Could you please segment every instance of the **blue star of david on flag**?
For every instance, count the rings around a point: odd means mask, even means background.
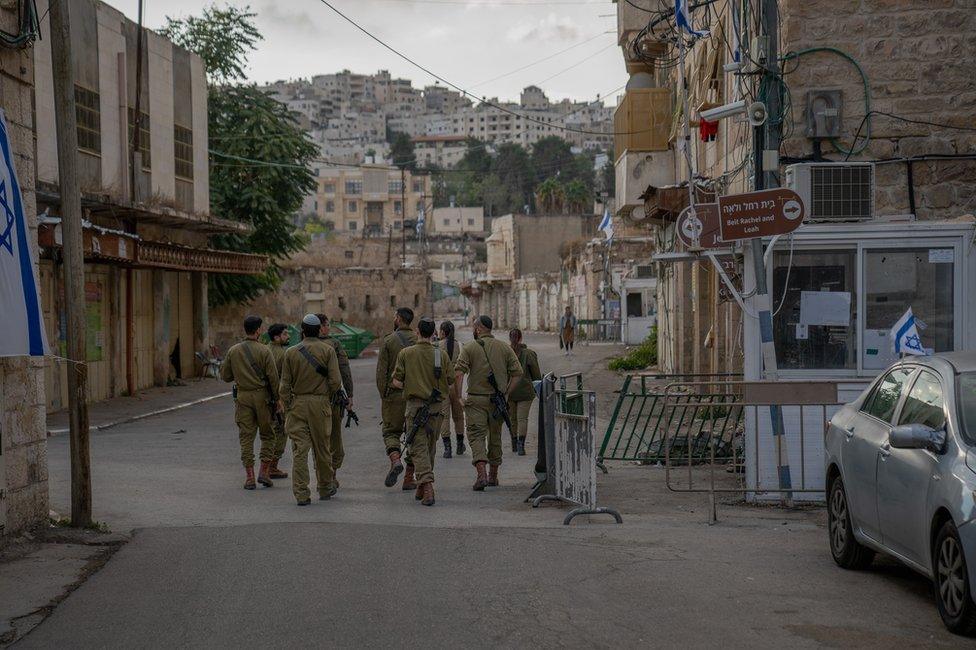
[[[901,317],[891,330],[891,336],[895,354],[924,355],[928,354],[923,346],[918,332],[916,319],[910,306],[905,314]]]
[[[8,203],[6,184],[4,181],[0,181],[0,210],[2,214],[4,222],[3,228],[0,232],[0,248],[6,249],[9,254],[13,255],[13,236],[12,232],[14,224],[14,215]]]

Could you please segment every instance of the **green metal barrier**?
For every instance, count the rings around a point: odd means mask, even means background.
[[[583,389],[583,378],[581,372],[564,375],[559,377],[559,388],[557,392],[559,400],[559,412],[568,415],[583,415],[585,407]],[[571,383],[575,383],[575,388],[570,386]]]
[[[731,458],[734,438],[742,423],[743,413],[739,396],[726,390],[682,390],[681,382],[725,382],[741,376],[728,374],[701,374],[655,375],[626,375],[598,455],[598,462],[602,464],[606,460],[636,461],[644,463],[664,462],[667,453],[673,461],[680,458],[702,461],[709,457],[710,444],[714,441],[717,459]],[[669,440],[670,450],[665,449],[665,440]]]

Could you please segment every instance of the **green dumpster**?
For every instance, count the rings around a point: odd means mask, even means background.
[[[357,358],[375,337],[370,332],[339,321],[332,321],[330,325],[330,334],[339,340],[343,346],[349,358]],[[288,324],[287,328],[290,337],[289,346],[298,344],[301,340],[301,334],[299,328]],[[261,341],[267,343],[269,339],[266,333],[261,336]]]

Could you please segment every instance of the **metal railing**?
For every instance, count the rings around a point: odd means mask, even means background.
[[[576,339],[578,343],[585,345],[591,343],[617,343],[621,341],[621,323],[620,319],[579,319],[577,322],[577,334]]]
[[[625,377],[598,454],[598,463],[602,467],[605,460],[635,461],[650,464],[663,463],[667,453],[675,452],[676,457],[687,456],[692,462],[705,460],[712,440],[718,440],[720,448],[727,449],[735,432],[741,427],[742,410],[738,405],[739,397],[734,391],[689,390],[683,396],[688,403],[679,408],[666,408],[667,388],[678,382],[726,381],[742,376],[731,374],[632,374]],[[673,440],[668,441],[666,433],[673,426],[686,432],[687,444]],[[697,407],[690,418],[686,407],[694,403]]]

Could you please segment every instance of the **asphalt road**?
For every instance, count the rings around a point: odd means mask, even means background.
[[[656,468],[617,465],[599,480],[602,501],[622,508],[626,522],[619,527],[606,518],[580,518],[570,527],[562,527],[563,507],[530,508],[522,503],[532,484],[532,457],[505,457],[501,488],[474,494],[470,456],[437,462],[437,506],[424,509],[407,493],[382,487],[385,463],[378,427],[378,405],[372,384],[373,360],[353,361],[362,427],[346,431],[347,458],[337,498],[297,509],[287,479],[270,489],[243,492],[230,400],[221,400],[95,434],[92,447],[96,517],[118,531],[133,531],[133,540],[59,606],[19,647],[215,647],[298,644],[332,647],[555,647],[665,646],[716,647],[962,647],[965,643],[943,631],[925,580],[884,560],[865,573],[843,572],[830,562],[820,511],[785,512],[777,509],[723,508],[718,525],[707,526],[700,497],[668,494]],[[545,370],[586,370],[588,383],[605,388],[617,382],[601,369],[609,348],[583,348],[571,359],[559,355],[552,339],[533,337]],[[49,440],[52,508],[67,508],[67,437]]]

